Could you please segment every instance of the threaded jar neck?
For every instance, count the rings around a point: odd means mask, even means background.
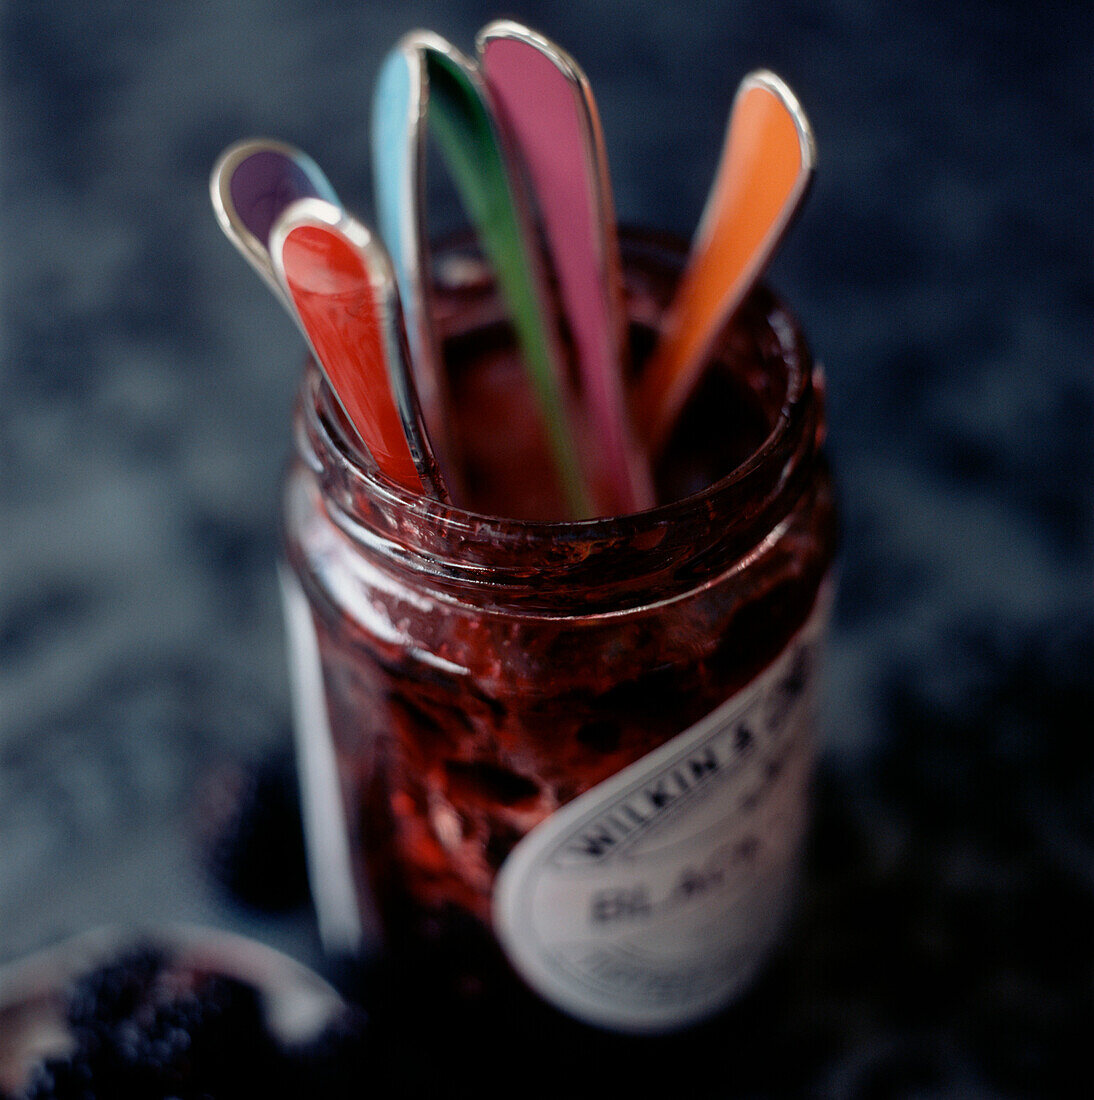
[[[576,521],[541,522],[482,515],[409,492],[368,468],[333,397],[315,366],[308,363],[294,418],[297,454],[316,479],[320,499],[333,522],[356,547],[383,567],[417,578],[415,583],[439,597],[464,601],[483,609],[497,608],[551,614],[612,612],[679,596],[746,562],[791,512],[814,478],[823,430],[821,403],[815,395],[812,360],[796,320],[769,290],[758,288],[748,299],[716,349],[711,370],[730,372],[751,391],[767,432],[757,446],[703,489],[636,514]],[[656,234],[631,232],[621,234],[627,300],[636,346],[651,343],[650,330],[668,302],[686,252],[678,242]],[[446,326],[462,339],[472,335],[455,315]],[[472,330],[485,314],[481,307],[464,311]],[[485,286],[478,305],[489,304],[494,289]]]

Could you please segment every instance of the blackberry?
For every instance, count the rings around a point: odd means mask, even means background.
[[[49,1059],[35,1067],[25,1094],[28,1100],[97,1100],[108,1095],[104,1092],[97,1092],[93,1083],[94,1070],[85,1059],[77,1055],[70,1058],[57,1058]]]
[[[148,1003],[153,994],[154,987],[166,964],[164,953],[159,948],[148,945],[140,945],[78,979],[69,997],[66,1016],[69,1024],[79,1036],[84,1031],[98,1032],[111,1028],[134,1015],[140,1008]]]
[[[203,862],[213,880],[230,899],[245,908],[266,912],[286,912],[305,906],[309,899],[303,832],[295,766],[290,752],[278,752],[251,765],[227,767],[209,779],[202,799],[200,828]]]
[[[261,1096],[265,1100],[298,1097],[319,1087],[319,1094],[332,1099],[358,1094],[364,1077],[364,1014],[349,1008],[312,1042],[286,1048],[268,1030],[258,990],[236,978],[173,966],[158,948],[143,947],[125,954],[81,978],[73,988],[67,1012],[75,1047],[67,1057],[49,1059],[36,1066],[19,1100],[232,1100],[244,1096]]]

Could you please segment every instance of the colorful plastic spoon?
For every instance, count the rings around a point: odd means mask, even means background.
[[[373,154],[377,201],[385,231],[394,242],[396,271],[407,280],[402,288],[407,299],[413,297],[411,330],[430,342],[423,361],[435,367],[440,355],[423,319],[429,314],[428,257],[421,207],[423,165],[421,127],[423,108],[461,198],[495,272],[515,329],[543,419],[560,483],[575,518],[589,516],[594,509],[579,465],[554,317],[518,173],[513,170],[488,92],[476,66],[440,36],[422,30],[403,37],[387,61],[375,109]]]
[[[581,383],[581,407],[586,415],[584,465],[596,487],[599,510],[610,513],[634,512],[653,505],[653,487],[649,468],[633,437],[624,387],[627,338],[614,210],[606,154],[597,108],[588,80],[574,59],[551,41],[515,21],[499,20],[484,27],[476,40],[482,69],[500,116],[528,168],[575,349]]]
[[[756,71],[746,76],[736,95],[716,178],[696,233],[691,255],[666,319],[665,330],[641,378],[634,401],[637,429],[654,453],[663,445],[722,329],[769,262],[808,189],[816,162],[815,144],[808,121],[792,91],[769,71]]]
[[[270,231],[270,255],[275,273],[301,319],[317,359],[349,419],[381,472],[407,490],[447,499],[421,421],[416,396],[409,379],[401,314],[391,264],[383,248],[367,228],[337,207],[319,199],[302,199],[290,205],[279,217]]]
[[[372,101],[372,158],[378,229],[391,257],[404,312],[411,363],[423,412],[433,438],[442,455],[451,456],[446,397],[447,388],[430,306],[428,235],[424,217],[424,180],[426,117],[428,83],[424,53],[404,40],[387,55],[380,69]]]
[[[224,233],[281,300],[295,320],[295,313],[274,273],[268,250],[269,233],[279,214],[295,200],[306,197],[320,198],[336,205],[339,201],[333,188],[317,164],[303,152],[286,143],[267,139],[250,139],[233,144],[223,151],[213,168],[210,179],[210,194],[216,217]]]

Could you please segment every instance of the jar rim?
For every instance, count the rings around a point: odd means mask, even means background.
[[[786,393],[779,410],[763,440],[733,468],[698,490],[635,512],[575,519],[533,520],[489,514],[407,490],[380,472],[362,450],[324,378],[309,358],[307,365],[307,409],[323,411],[313,424],[326,452],[337,457],[349,474],[379,500],[407,510],[421,517],[480,528],[486,522],[494,528],[510,526],[528,535],[539,531],[557,536],[562,531],[591,536],[601,528],[646,517],[655,522],[702,507],[706,501],[744,479],[778,452],[792,428],[796,414],[812,392],[814,362],[797,315],[766,282],[759,282],[738,308],[738,316],[749,301],[761,296],[767,300],[764,316],[778,343],[777,358],[787,366]],[[677,235],[663,230],[623,225],[619,229],[620,247],[623,254],[654,256],[659,262],[680,264],[687,253],[687,242]],[[436,250],[441,253],[446,246],[475,248],[471,234],[459,232],[441,243]],[[728,331],[733,323],[731,318],[724,328]]]
[[[326,514],[348,539],[397,568],[435,577],[437,590],[496,589],[508,601],[536,607],[562,601],[579,586],[596,586],[603,607],[624,606],[654,577],[661,578],[663,592],[683,591],[747,558],[791,510],[809,481],[820,439],[821,409],[813,399],[813,361],[797,318],[770,289],[756,287],[744,305],[761,326],[756,329],[757,365],[769,359],[782,369],[768,406],[769,430],[746,457],[702,489],[636,513],[548,521],[489,515],[407,490],[381,474],[360,447],[338,403],[314,363],[308,362],[295,421],[297,451],[316,478]],[[678,273],[687,247],[665,233],[620,231],[624,261],[646,253],[655,270],[660,262]],[[713,358],[730,360],[728,342]]]
[[[420,493],[410,491],[376,469],[348,430],[341,430],[342,414],[325,379],[310,357],[306,365],[309,410],[323,410],[310,424],[323,443],[326,452],[337,457],[345,472],[377,501],[396,506],[425,520],[443,521],[450,527],[462,523],[472,530],[490,524],[494,538],[501,529],[520,530],[526,537],[538,534],[557,536],[561,531],[589,537],[618,524],[643,520],[659,523],[704,507],[705,503],[746,479],[778,453],[792,427],[796,412],[812,389],[812,363],[796,320],[773,294],[779,314],[769,316],[779,337],[783,361],[788,364],[787,394],[772,426],[760,444],[738,465],[702,488],[681,497],[634,512],[575,519],[544,520],[515,518],[484,513]],[[778,331],[784,321],[786,331]]]

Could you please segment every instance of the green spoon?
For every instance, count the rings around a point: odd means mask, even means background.
[[[580,466],[565,389],[563,363],[552,308],[525,199],[483,81],[476,66],[445,39],[431,32],[419,31],[403,37],[391,55],[401,57],[399,80],[381,80],[374,108],[374,134],[389,134],[401,120],[404,142],[416,150],[421,139],[418,126],[424,114],[440,148],[462,202],[491,263],[518,339],[543,419],[559,480],[574,518],[586,518],[594,511]],[[417,285],[402,289],[405,301],[411,294],[423,303],[425,238],[421,217],[406,219],[406,203],[420,204],[422,159],[387,137],[374,143],[373,157],[380,225],[392,253],[396,272],[414,272]],[[392,233],[387,227],[401,213],[401,230]],[[408,315],[428,306],[424,304],[408,308]],[[413,63],[414,54],[424,58],[424,65]],[[424,113],[414,106],[424,102]]]

